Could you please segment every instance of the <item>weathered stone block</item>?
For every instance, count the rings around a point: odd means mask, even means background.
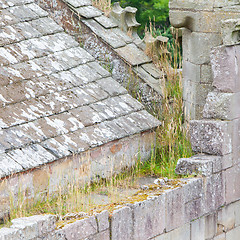
[[[187,53],[185,50],[184,59],[185,60],[195,64],[208,64],[210,61],[210,53],[213,47],[218,46],[221,44],[221,39],[220,34],[214,33],[206,33],[192,32],[187,34],[189,35],[185,37],[183,41],[183,48],[188,48]]]
[[[191,240],[201,240],[212,239],[214,236],[216,232],[216,217],[213,213],[212,215],[209,215],[196,220],[191,223]]]
[[[235,210],[234,205],[229,205],[222,208],[217,212],[217,220],[218,230],[218,234],[220,234],[224,232],[227,232],[235,227]]]
[[[208,177],[204,180],[204,184],[203,188],[204,190],[203,201],[203,213],[208,213],[215,210],[219,207],[223,205],[225,202],[225,191],[226,193],[225,185],[225,181],[224,176],[222,173],[218,173],[216,174],[211,175],[213,176]]]
[[[233,135],[232,139],[233,145],[232,143],[233,147],[233,165],[236,164],[238,164],[240,161],[240,119],[237,119],[233,121]]]
[[[151,62],[151,59],[141,50],[134,44],[128,44],[127,46],[117,49],[116,51],[122,58],[128,62],[133,66],[140,65],[142,64]]]
[[[186,224],[181,227],[170,232],[168,232],[162,235],[156,237],[152,240],[189,240],[191,239],[190,232],[190,224]]]
[[[162,195],[161,196],[150,199],[139,203],[135,203],[132,208],[133,210],[134,227],[133,230],[133,239],[143,240],[152,238],[164,232],[165,226],[166,228],[165,219],[165,197],[166,196]]]
[[[9,228],[4,227],[0,229],[0,239],[7,240],[17,240],[21,239],[21,231],[19,229]]]
[[[226,240],[226,234],[224,233],[222,234],[217,236],[212,239],[214,240]]]
[[[176,168],[175,172],[180,175],[195,174],[195,175],[200,174],[204,176],[208,176],[215,172],[217,172],[221,170],[221,157],[212,156],[199,154],[193,157],[185,159],[186,158],[179,159]]]
[[[227,204],[235,201],[239,199],[240,199],[240,190],[239,186],[240,178],[240,166],[239,164],[234,166],[233,167],[228,169],[223,173],[226,180],[226,202]]]
[[[239,33],[240,19],[227,19],[229,20],[222,21],[221,31],[223,40],[223,44],[226,45],[234,45],[240,42],[239,35]]]
[[[220,119],[227,120],[231,120],[235,118],[239,118],[240,116],[240,110],[239,106],[240,98],[240,93],[225,93],[214,91],[208,94],[204,108],[203,113],[203,117],[206,118]]]
[[[240,232],[240,227],[236,227],[238,228],[235,228],[232,230],[226,233],[226,240],[239,240]]]
[[[110,231],[108,230],[105,231],[100,233],[98,233],[95,235],[85,239],[86,240],[110,240]]]
[[[92,235],[97,233],[97,225],[96,220],[94,216],[93,216],[86,219],[76,221],[76,222],[66,225],[63,229],[64,232],[67,240],[71,240],[78,239],[86,238]]]
[[[179,227],[187,221],[187,219],[185,219],[185,215],[184,196],[184,192],[183,188],[178,188],[176,189],[171,190],[167,192],[166,193],[166,230],[167,232],[177,228]]]
[[[214,155],[224,155],[232,152],[232,136],[231,138],[232,125],[231,123],[222,121],[202,120],[194,120],[190,122],[190,134],[192,146],[193,151],[198,152],[202,152]]]
[[[105,210],[106,211],[104,211],[100,213],[96,214],[97,223],[98,227],[98,232],[104,231],[105,230],[109,228],[109,212]]]
[[[219,46],[221,47],[216,47],[211,53],[211,61],[213,73],[213,86],[217,88],[219,91],[228,92],[239,92],[240,90],[239,73],[240,75],[239,55],[238,53],[240,46],[232,46],[228,47],[224,46]]]
[[[111,235],[112,239],[124,240],[129,239],[129,240],[133,239],[133,213],[131,208],[127,207],[123,207],[123,208],[114,211],[111,218]]]

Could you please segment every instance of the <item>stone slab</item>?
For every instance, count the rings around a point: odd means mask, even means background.
[[[116,49],[116,51],[122,58],[128,62],[133,66],[141,65],[142,64],[151,62],[151,59],[147,56],[146,56],[144,52],[138,48],[135,44],[128,44],[127,46],[120,48]]]

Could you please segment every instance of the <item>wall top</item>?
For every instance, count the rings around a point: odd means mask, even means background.
[[[195,11],[200,10],[204,10],[211,11],[215,8],[220,8],[232,6],[237,5],[240,7],[240,0],[170,0],[169,3],[170,10],[171,9],[184,9],[189,10],[191,9]]]

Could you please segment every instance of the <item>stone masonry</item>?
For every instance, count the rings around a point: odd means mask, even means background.
[[[143,105],[129,95],[125,89],[111,77],[110,73],[98,64],[94,57],[81,47],[73,37],[64,32],[63,28],[52,19],[49,14],[32,0],[0,0],[0,133],[0,216],[7,212],[10,193],[16,196],[20,188],[29,193],[29,198],[37,192],[43,192],[47,190],[54,193],[54,188],[62,184],[66,184],[68,179],[76,177],[90,180],[98,176],[106,177],[113,172],[117,172],[125,166],[130,166],[135,162],[138,151],[146,159],[150,156],[151,146],[154,142],[154,135],[153,130],[161,123],[144,110]],[[84,164],[85,174],[79,171]],[[100,17],[103,14],[98,11]]]
[[[79,42],[82,46],[104,66],[111,71],[112,77],[122,85],[127,88],[129,93],[141,98],[141,102],[149,109],[153,109],[153,101],[158,105],[161,103],[163,93],[161,85],[164,74],[156,68],[152,61],[143,51],[144,45],[136,33],[136,28],[139,24],[136,22],[135,15],[137,9],[131,8],[122,9],[117,3],[111,14],[111,18],[107,17],[100,11],[92,5],[91,1],[59,0],[54,1],[50,0],[38,0],[37,2],[47,11],[51,17]]]
[[[213,75],[210,62],[210,52],[213,48],[222,44],[225,40],[222,36],[221,26],[223,20],[239,18],[240,10],[239,0],[232,0],[228,1],[222,0],[201,0],[197,1],[187,0],[170,0],[169,4],[170,8],[170,20],[172,25],[177,28],[183,28],[182,43],[183,41],[183,64],[184,94],[185,114],[188,119],[199,119],[203,117],[202,112],[208,93],[212,91]],[[236,23],[232,25],[232,32],[235,32],[235,38],[237,38],[239,31]]]
[[[38,239],[59,240],[85,239],[94,240],[177,240],[240,240],[240,190],[239,186],[240,178],[240,142],[240,130],[239,93],[240,89],[239,79],[240,65],[239,52],[240,40],[237,33],[240,20],[235,18],[223,21],[221,29],[221,45],[214,47],[209,55],[212,77],[212,90],[208,92],[204,105],[201,119],[190,120],[190,132],[192,147],[196,154],[189,159],[179,159],[176,172],[181,175],[190,174],[198,176],[194,178],[178,180],[175,184],[169,185],[174,180],[162,179],[150,186],[155,186],[155,192],[149,188],[141,191],[139,196],[145,196],[145,200],[128,201],[119,203],[113,211],[101,211],[92,215],[77,219],[60,227],[57,223],[57,216],[47,215],[29,217],[12,220],[12,226],[0,229],[0,239],[25,239],[34,240]],[[235,1],[224,2],[220,1],[213,3],[208,1],[203,5],[203,1],[191,2],[195,9],[203,9],[204,13],[207,6],[221,7],[224,12],[228,8],[232,10],[237,6]],[[151,137],[146,130],[144,135],[138,135],[145,147],[142,152],[147,148],[148,141]],[[104,150],[102,154],[108,149],[112,149],[112,154],[117,147],[110,143],[101,146]],[[179,1],[173,6],[183,8],[184,2],[189,8],[189,2]],[[91,156],[100,156],[98,148],[94,148],[96,152]],[[184,51],[192,51],[190,47],[184,46]],[[122,137],[122,145],[128,145]],[[136,147],[138,141],[133,137]],[[184,64],[184,71],[188,70]],[[14,179],[12,179],[12,186],[14,186]],[[25,181],[29,179],[26,176]]]

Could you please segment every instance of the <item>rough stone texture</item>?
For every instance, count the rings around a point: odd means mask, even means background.
[[[210,92],[207,97],[206,103],[203,110],[203,117],[205,118],[212,119],[210,118],[217,119],[228,120],[232,120],[240,117],[239,103],[240,99],[240,93],[225,93],[214,91],[216,92]]]
[[[112,239],[116,239],[123,240],[130,239],[128,240],[134,239],[133,236],[133,213],[131,208],[127,207],[123,207],[123,208],[114,211],[111,218],[111,235]]]
[[[71,224],[66,225],[63,229],[64,232],[67,240],[82,239],[83,239],[91,235],[93,235],[97,233],[97,224],[96,220],[94,216],[93,216],[86,219],[81,220],[77,220],[77,221]]]
[[[228,122],[221,121],[207,120],[194,120],[196,121],[191,121],[190,126],[190,132],[192,147],[195,152],[206,153],[214,155],[224,155],[232,152],[232,141],[231,136],[232,128],[232,124]]]
[[[199,174],[203,176],[208,176],[216,172],[218,172],[222,170],[221,157],[212,156],[199,154],[190,158],[187,158],[179,159],[176,168],[175,172],[178,174],[183,175],[189,175],[193,174],[197,175]]]
[[[207,1],[203,0],[199,1],[192,1],[188,0],[184,1],[180,0],[171,0],[169,3],[170,13],[169,13],[172,26],[179,28],[184,28],[182,37],[183,49],[183,81],[185,85],[189,85],[184,90],[185,114],[188,119],[201,119],[202,115],[201,111],[205,103],[207,93],[211,91],[211,84],[217,73],[221,78],[218,80],[225,79],[227,74],[232,78],[224,83],[230,86],[233,81],[235,68],[231,67],[226,71],[222,68],[221,70],[224,75],[218,74],[215,70],[216,66],[213,66],[213,75],[209,65],[210,59],[210,53],[213,48],[222,44],[223,42],[227,44],[239,42],[237,25],[238,27],[239,10],[240,10],[238,1]],[[206,85],[206,95],[199,94],[202,98],[198,99],[197,93],[201,92],[201,86],[199,83],[207,83],[210,85]],[[226,61],[226,55],[224,59],[219,56],[215,52],[212,56],[213,59],[215,55],[218,60],[223,62]],[[229,62],[225,62],[226,66]],[[234,63],[230,66],[234,66]]]
[[[160,234],[164,231],[166,225],[165,220],[165,214],[163,214],[165,210],[165,195],[157,197],[139,203],[135,203],[132,208],[133,208],[134,230],[133,237],[134,235],[133,239],[136,239],[143,240],[152,238]]]
[[[47,12],[34,3],[22,1],[7,4],[1,16],[8,16],[5,21],[1,32],[0,63],[1,84],[0,99],[0,152],[2,156],[0,163],[2,167],[0,173],[1,178],[17,172],[28,170],[70,155],[88,150],[89,148],[98,146],[117,139],[128,136],[128,134],[116,133],[116,128],[111,130],[111,125],[97,124],[105,121],[107,124],[111,120],[121,117],[123,122],[125,117],[134,112],[135,107],[129,104],[122,95],[127,94],[126,90],[111,78],[105,78],[111,75],[98,64],[90,54],[86,51],[69,35],[65,33],[62,27],[49,17]],[[102,15],[102,12],[94,8],[86,1],[69,1],[73,7],[78,7],[80,14],[90,18]],[[132,129],[130,134],[134,135],[138,132],[143,132],[139,126]],[[89,109],[88,123],[84,125],[86,118],[84,110]],[[14,164],[5,165],[6,160]],[[106,113],[102,112],[104,108],[108,109]],[[145,111],[142,117],[146,119]],[[149,124],[144,127],[150,128]],[[100,108],[94,106],[105,106]]]
[[[211,61],[213,73],[213,86],[217,88],[219,91],[226,92],[239,92],[240,90],[240,84],[238,80],[239,78],[239,52],[240,46],[238,45],[234,45],[236,46],[221,46],[214,49],[211,54]]]

